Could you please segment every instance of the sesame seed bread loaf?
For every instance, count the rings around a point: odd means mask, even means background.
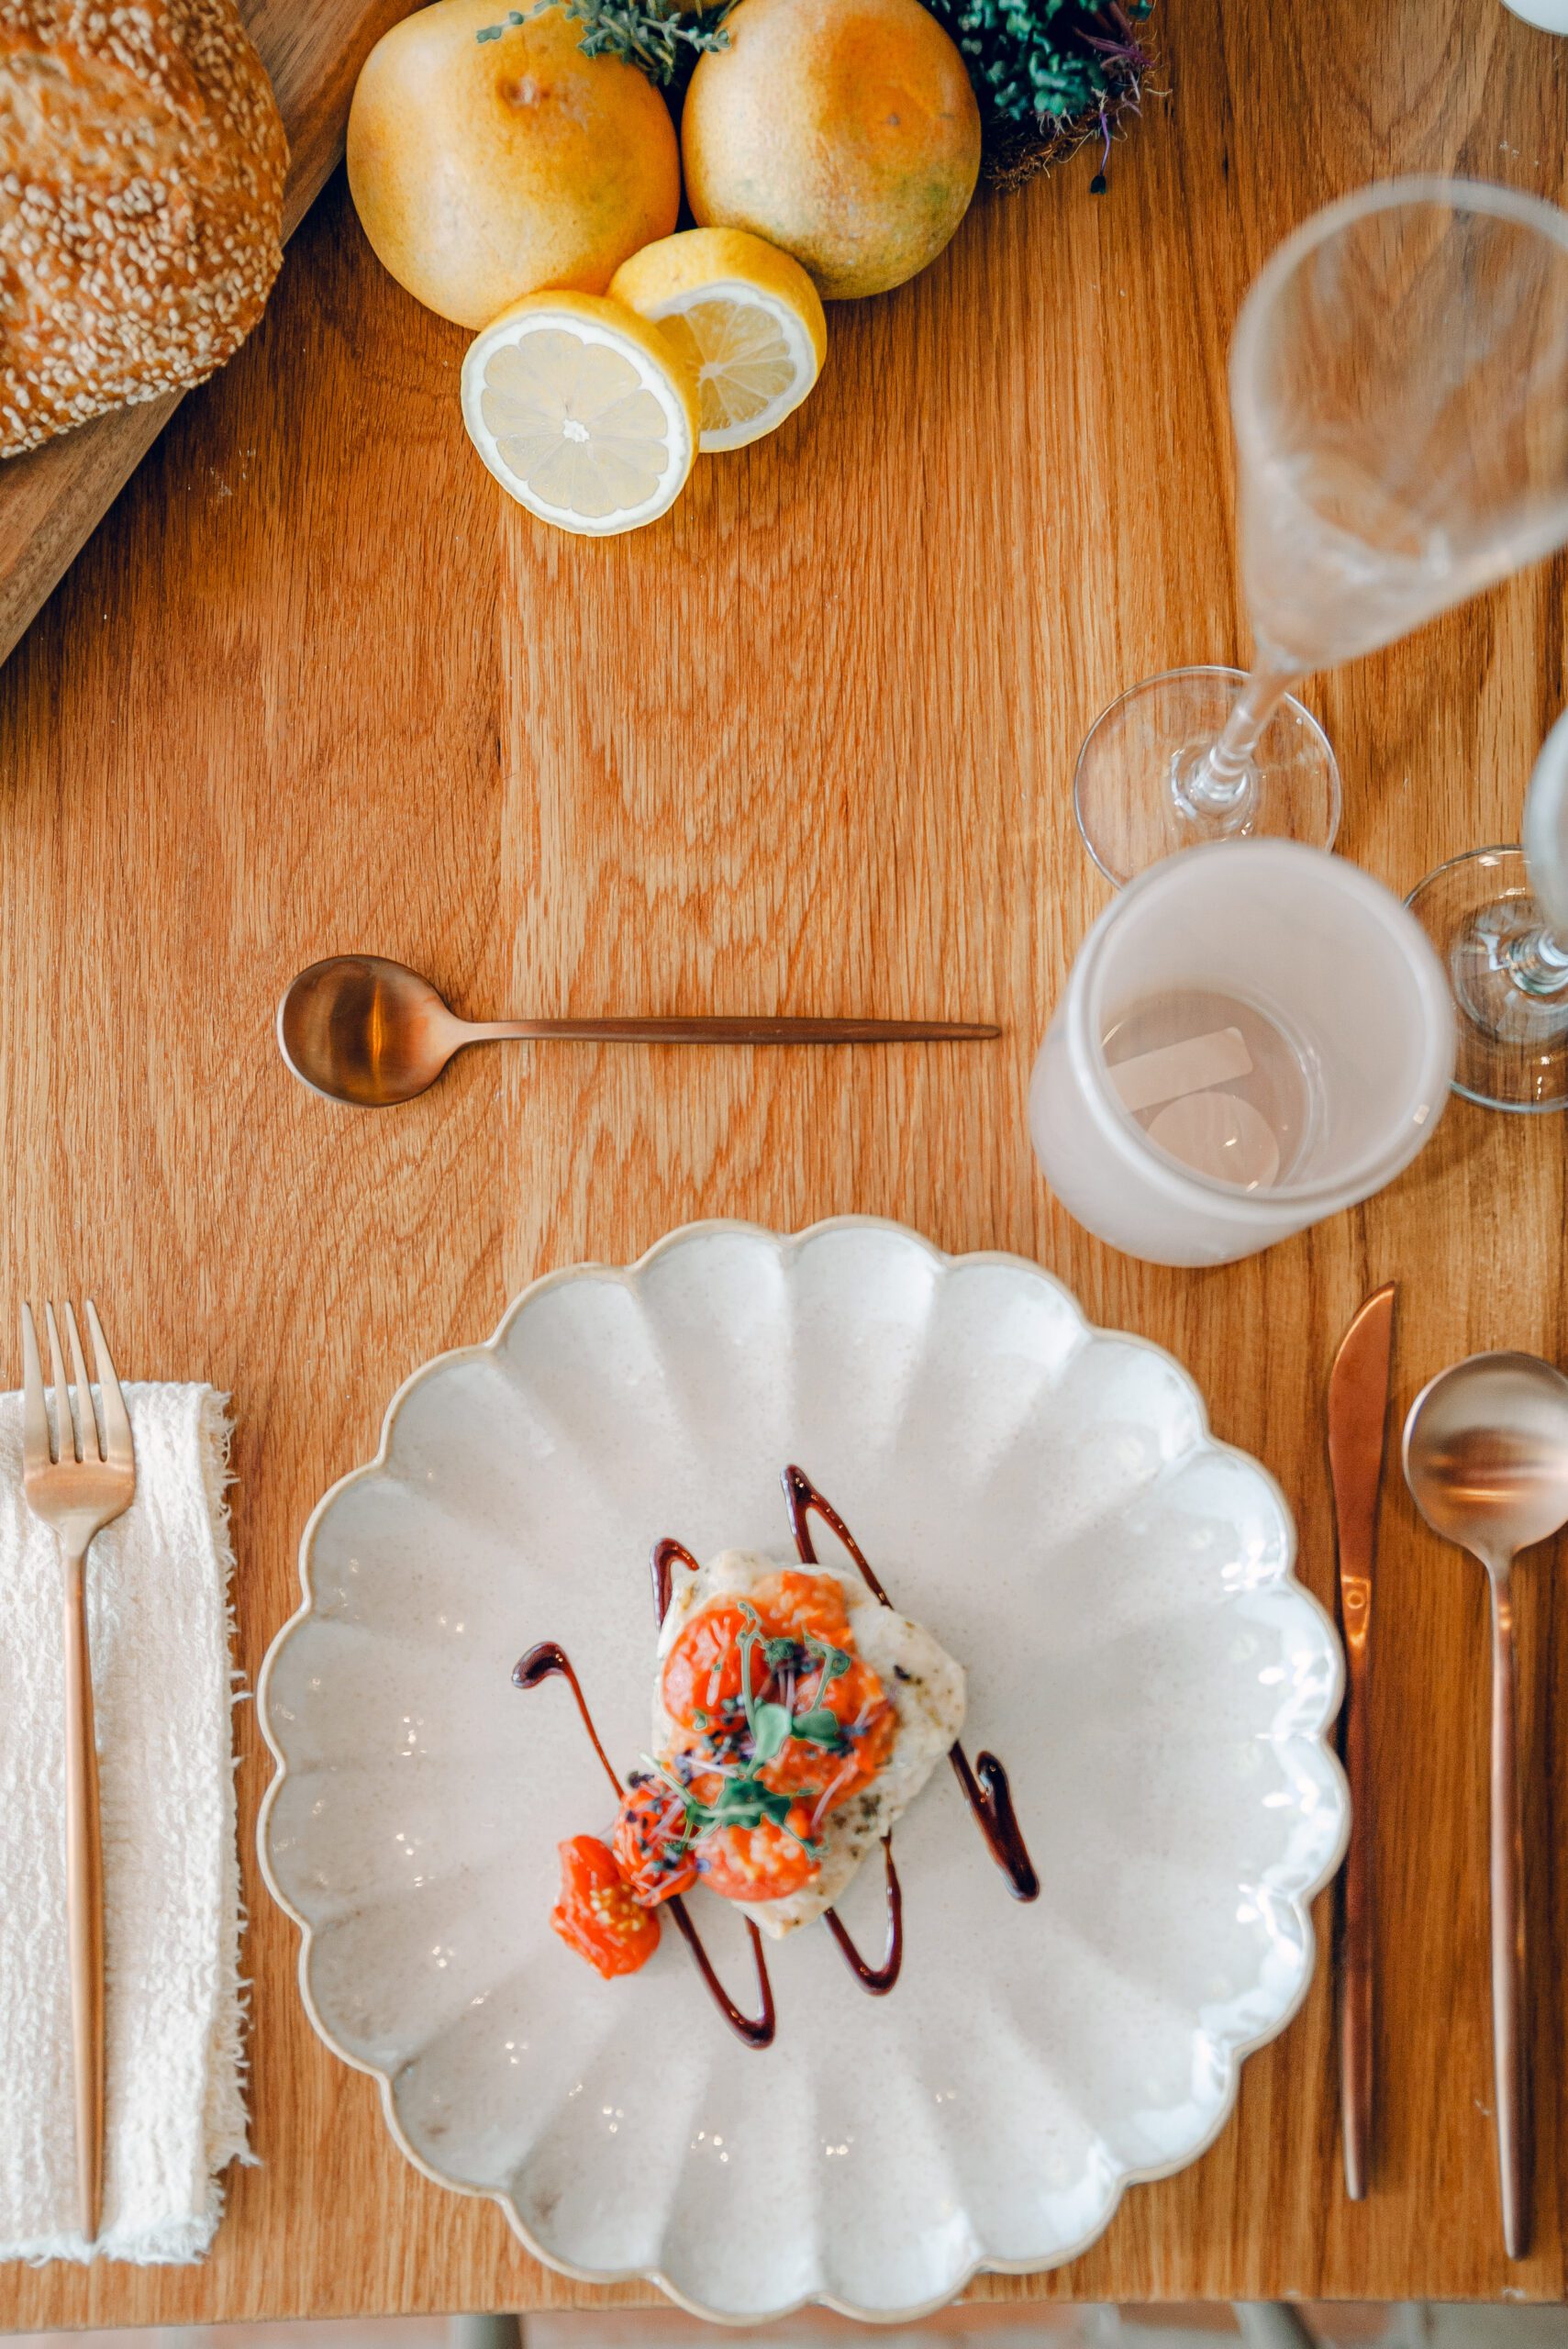
[[[258,317],[281,262],[281,206],[288,148],[270,83],[232,0],[0,0],[0,457],[28,448],[103,411],[199,383],[230,356]]]

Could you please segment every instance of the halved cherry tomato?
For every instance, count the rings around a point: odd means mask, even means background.
[[[635,1900],[650,1908],[687,1888],[695,1878],[696,1867],[690,1850],[678,1850],[687,1817],[684,1805],[672,1788],[657,1778],[650,1778],[631,1789],[623,1801],[614,1831],[614,1853],[618,1868]]]
[[[795,1669],[794,1701],[795,1710],[826,1707],[845,1725],[870,1715],[884,1697],[881,1683],[873,1670],[854,1653],[853,1636],[842,1586],[834,1577],[790,1569],[763,1579],[754,1586],[753,1601],[768,1636],[795,1638],[802,1651]],[[824,1659],[807,1642],[835,1648],[851,1659],[849,1670],[828,1679]]]
[[[656,1916],[635,1901],[609,1848],[600,1839],[580,1834],[558,1845],[562,1874],[561,1898],[551,1912],[550,1922],[557,1934],[607,1978],[639,1970],[658,1946],[661,1929]]]
[[[843,1586],[835,1577],[791,1568],[763,1578],[753,1586],[751,1598],[770,1636],[813,1637],[838,1647],[851,1645],[851,1630]]]
[[[672,1718],[684,1726],[729,1726],[741,1716],[740,1637],[749,1622],[739,1602],[720,1598],[699,1611],[684,1628],[666,1659],[662,1677],[663,1702]],[[760,1642],[751,1647],[750,1684],[751,1695],[759,1695],[770,1675]]]
[[[808,1833],[809,1810],[799,1802],[792,1807],[789,1822],[795,1834],[766,1819],[752,1828],[727,1827],[702,1837],[695,1847],[699,1878],[711,1890],[727,1898],[748,1901],[781,1898],[816,1879],[819,1866],[798,1841]]]
[[[762,1782],[773,1790],[800,1795],[811,1814],[827,1797],[819,1816],[836,1809],[881,1771],[889,1757],[896,1731],[896,1717],[873,1674],[866,1675],[877,1693],[865,1696],[866,1725],[859,1736],[845,1736],[836,1748],[790,1736],[774,1758],[758,1771]],[[842,1716],[831,1704],[836,1716],[851,1724],[861,1718],[860,1709]],[[866,1668],[856,1664],[847,1681]],[[831,1685],[831,1690],[846,1684],[842,1681]]]

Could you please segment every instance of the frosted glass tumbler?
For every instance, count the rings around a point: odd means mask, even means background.
[[[1411,1161],[1435,1129],[1454,1072],[1455,1026],[1445,974],[1421,928],[1389,890],[1345,860],[1301,843],[1269,840],[1229,841],[1175,853],[1135,879],[1100,916],[1081,949],[1036,1063],[1029,1096],[1030,1133],[1049,1184],[1074,1218],[1108,1244],[1145,1260],[1186,1266],[1226,1263],[1257,1252],[1377,1192]]]

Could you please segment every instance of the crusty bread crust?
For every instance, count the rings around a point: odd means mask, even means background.
[[[107,409],[198,383],[226,362],[256,321],[281,263],[281,208],[288,148],[270,83],[232,0],[0,0],[0,455],[13,454]]]

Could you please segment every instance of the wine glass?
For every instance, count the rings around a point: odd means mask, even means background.
[[[1485,848],[1450,860],[1418,885],[1407,901],[1427,930],[1448,973],[1459,1016],[1459,1052],[1454,1089],[1485,1107],[1539,1112],[1568,1108],[1568,718],[1567,713],[1552,728],[1531,774],[1525,807],[1524,844]]]
[[[1568,215],[1527,194],[1474,181],[1415,177],[1374,184],[1312,216],[1273,255],[1247,295],[1232,340],[1229,374],[1239,470],[1240,571],[1256,649],[1251,673],[1206,669],[1170,672],[1130,688],[1097,721],[1080,751],[1073,792],[1079,827],[1094,860],[1117,885],[1171,851],[1216,839],[1278,835],[1328,847],[1339,825],[1340,778],[1329,741],[1288,689],[1304,675],[1373,651],[1568,540]]]

